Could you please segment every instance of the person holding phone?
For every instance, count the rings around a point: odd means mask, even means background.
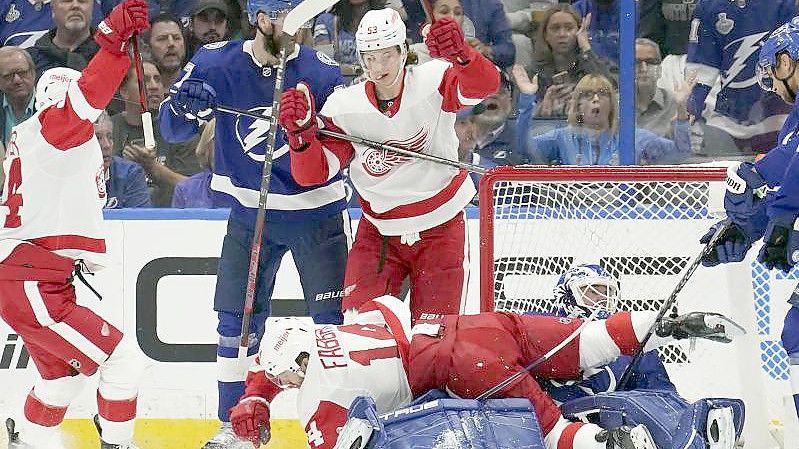
[[[583,17],[569,4],[557,4],[548,9],[539,28],[536,49],[534,59],[538,74],[539,89],[536,97],[538,105],[535,116],[542,118],[565,118],[572,93],[577,82],[586,74],[600,74],[610,79],[610,62],[602,59],[593,52],[588,35],[588,31],[592,18],[591,13]]]

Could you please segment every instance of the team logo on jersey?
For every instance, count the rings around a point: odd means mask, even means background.
[[[16,5],[12,3],[5,17],[5,21],[9,23],[17,20],[21,17],[21,13],[17,8],[16,10]]]
[[[239,115],[235,121],[236,137],[245,155],[257,162],[264,162],[264,147],[263,143],[267,140],[271,127],[269,120],[259,120]],[[258,107],[249,109],[250,112],[269,117],[271,113],[271,106],[266,107]]]
[[[717,20],[715,24],[716,29],[720,34],[725,35],[729,34],[732,30],[735,24],[733,20],[728,18],[726,13],[718,13]]]
[[[412,159],[411,157],[399,155],[388,151],[369,148],[364,152],[362,166],[370,175],[378,177],[387,174],[394,167],[404,163]],[[384,144],[401,148],[416,152],[420,154],[427,144],[428,134],[427,130],[422,127],[413,137],[403,140],[391,140],[383,142]]]
[[[332,66],[338,66],[339,64],[333,59],[328,55],[320,51],[317,51],[316,54],[318,60],[323,63]]]
[[[80,370],[81,366],[81,362],[76,359],[72,359],[68,361],[68,363],[69,365],[76,370]]]
[[[106,183],[105,168],[103,164],[101,164],[95,176],[96,178],[96,182],[98,193],[98,198],[105,199],[107,194],[106,189]]]
[[[272,73],[272,67],[270,66],[264,66],[262,69],[262,76],[265,77],[270,77]]]
[[[203,45],[203,48],[210,50],[213,50],[221,48],[225,46],[228,42],[228,41],[224,40],[226,41],[222,41],[210,43]]]

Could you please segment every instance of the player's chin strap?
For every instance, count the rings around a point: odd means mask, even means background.
[[[75,266],[74,271],[74,276],[78,278],[90,291],[96,295],[99,300],[102,300],[102,297],[99,293],[86,279],[83,274],[84,273],[88,274],[93,276],[95,274],[89,270],[86,264],[83,260],[78,260]]]

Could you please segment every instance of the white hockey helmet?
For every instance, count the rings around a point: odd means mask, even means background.
[[[35,101],[35,106],[36,110],[41,110],[50,105],[60,103],[66,98],[67,91],[70,84],[77,81],[80,77],[81,73],[75,70],[64,67],[57,67],[46,70],[39,79],[36,86]]]
[[[406,27],[398,12],[391,8],[367,11],[360,21],[355,35],[358,59],[364,69],[368,74],[368,69],[365,65],[362,56],[362,52],[391,48],[399,45],[402,57],[402,62],[400,66],[401,73],[407,57],[406,36]]]
[[[278,382],[278,375],[288,370],[298,374],[301,378],[304,374],[300,365],[301,353],[310,354],[314,344],[314,329],[312,324],[301,319],[292,317],[284,317],[267,324],[264,335],[261,340],[259,358],[260,364],[264,369],[267,377],[272,381],[283,388],[288,387]]]

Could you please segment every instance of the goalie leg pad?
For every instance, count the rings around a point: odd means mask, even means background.
[[[790,372],[792,392],[797,413],[799,416],[799,307],[796,303],[792,302],[792,306],[787,313],[784,321],[784,325],[781,337],[782,344],[788,355],[790,366]]]

